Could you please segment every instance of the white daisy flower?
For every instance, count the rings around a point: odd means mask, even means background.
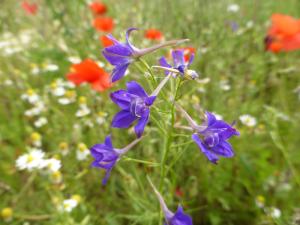
[[[43,102],[42,101],[38,101],[33,108],[26,110],[24,113],[25,116],[31,117],[39,115],[44,111],[45,111],[45,106]]]
[[[254,127],[257,123],[257,122],[256,118],[248,114],[244,114],[246,115],[241,115],[239,118],[242,123],[243,124],[249,127]]]
[[[44,71],[49,72],[54,72],[58,70],[59,70],[59,69],[58,65],[49,63],[45,63],[43,66]]]
[[[27,170],[31,171],[35,169],[40,169],[43,167],[43,163],[45,154],[42,150],[38,149],[33,149],[28,153],[24,154],[18,157],[18,158],[16,161],[16,166],[19,170],[23,170],[27,169]]]
[[[51,173],[59,171],[59,170],[61,167],[61,161],[57,159],[53,158],[48,159],[44,160],[42,164],[43,164],[43,168],[45,168],[49,172]]]
[[[76,117],[83,117],[89,115],[91,111],[90,110],[87,106],[80,106],[77,112],[76,113]]]
[[[58,99],[58,102],[63,105],[67,105],[72,103],[76,101],[76,92],[72,90],[68,90],[67,92],[66,90],[64,97]]]
[[[40,96],[37,94],[36,93],[33,89],[28,89],[25,94],[23,94],[21,95],[21,99],[25,100],[32,104],[33,104],[37,103],[40,99]]]
[[[219,84],[220,88],[221,89],[225,91],[229,91],[231,89],[231,85],[230,87],[228,80],[221,80]]]
[[[72,63],[73,64],[78,64],[82,61],[80,57],[76,56],[70,56],[69,58],[68,56],[68,61]]]
[[[106,118],[108,114],[105,112],[100,111],[97,116],[96,121],[99,125],[102,125],[105,121],[106,123]]]
[[[82,161],[86,159],[90,154],[90,152],[86,145],[83,143],[79,143],[78,146],[78,148],[76,152],[76,156],[77,160]]]
[[[277,219],[281,217],[281,210],[275,207],[272,207],[268,209],[268,212],[271,217],[275,219]]]
[[[61,142],[59,145],[59,149],[63,156],[64,154],[64,156],[67,155],[69,152],[69,147],[68,143],[64,142]]]
[[[37,132],[33,132],[30,137],[31,142],[33,146],[37,147],[41,147],[42,143],[42,136]]]
[[[257,197],[256,195],[255,201],[255,205],[256,203],[257,207],[262,208],[264,208],[265,204],[265,199],[262,195],[258,195]]]
[[[34,126],[38,128],[39,128],[47,124],[48,122],[48,121],[46,117],[42,117],[38,118],[34,123]]]
[[[52,183],[56,184],[60,184],[62,182],[63,178],[61,173],[58,169],[58,171],[56,171],[50,174],[50,178],[52,182]]]
[[[70,198],[72,199],[67,199],[63,201],[61,206],[58,208],[62,211],[66,212],[70,212],[78,205],[78,201],[75,201],[77,200]]]
[[[228,4],[227,10],[228,12],[232,12],[235,13],[239,11],[240,9],[239,5],[235,4],[230,4],[229,6]]]
[[[55,81],[50,84],[50,89],[51,93],[55,96],[58,96],[59,97],[64,95],[65,93],[66,92],[64,86],[63,88],[63,83],[57,82],[59,81]]]

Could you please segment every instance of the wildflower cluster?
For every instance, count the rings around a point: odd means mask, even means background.
[[[159,65],[151,67],[164,70],[165,76],[152,92],[149,95],[140,84],[135,81],[130,81],[126,83],[126,89],[118,90],[110,94],[111,100],[121,109],[112,120],[111,126],[115,128],[128,128],[134,124],[134,129],[137,139],[125,147],[120,149],[113,147],[111,135],[107,136],[104,143],[94,145],[90,150],[94,160],[91,166],[106,169],[106,175],[101,183],[106,184],[113,168],[123,155],[142,139],[145,128],[149,121],[152,108],[157,100],[159,94],[170,79],[180,80],[179,82],[186,80],[195,80],[199,77],[198,73],[190,68],[194,58],[194,53],[187,54],[184,49],[176,49],[171,52],[173,63],[169,63],[165,57],[159,58]],[[164,99],[164,101],[171,101],[170,105],[172,110],[176,108],[187,121],[189,126],[177,126],[186,129],[192,132],[191,138],[208,159],[212,163],[216,164],[220,156],[229,158],[235,156],[232,147],[228,141],[232,136],[239,134],[233,126],[221,120],[217,119],[215,115],[206,111],[204,121],[200,124],[196,123],[184,109],[178,104],[176,94],[172,93],[171,99]],[[141,57],[164,47],[177,45],[186,41],[188,39],[167,41],[144,49],[140,49],[134,46],[129,40],[131,32],[137,30],[136,28],[129,28],[126,33],[126,43],[118,42],[111,34],[106,37],[113,42],[113,45],[103,49],[102,53],[109,63],[114,66],[111,77],[113,83],[123,78],[129,66],[141,60]],[[185,214],[180,205],[176,213],[172,213],[166,206],[163,199],[152,183],[149,178],[149,181],[158,198],[165,215],[166,224],[174,225],[177,224],[192,224],[192,218]],[[151,72],[153,84],[156,84],[156,79],[147,63],[143,61]],[[178,93],[179,84],[176,89]]]

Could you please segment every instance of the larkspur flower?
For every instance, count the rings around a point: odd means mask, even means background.
[[[234,135],[239,135],[239,132],[230,125],[224,121],[216,119],[215,115],[209,112],[206,112],[206,119],[202,125],[198,125],[188,114],[182,107],[176,104],[177,109],[179,109],[184,117],[186,118],[189,124],[191,129],[195,132],[192,136],[192,138],[199,148],[212,163],[216,164],[219,159],[219,155],[220,156],[228,158],[235,156],[231,145],[226,141]]]
[[[151,181],[148,177],[148,180],[158,199],[161,207],[164,213],[165,219],[165,225],[193,225],[192,218],[188,214],[184,213],[183,208],[179,205],[176,212],[174,213],[169,210],[163,198]]]
[[[189,58],[189,61],[187,62],[186,63],[184,51],[183,49],[172,50],[173,66],[170,65],[167,61],[165,57],[161,57],[159,60],[159,64],[161,65],[164,70],[165,68],[165,73],[166,75],[172,73],[173,75],[180,74],[180,75],[189,79],[195,79],[199,77],[199,75],[193,70],[188,69],[188,68],[193,61],[194,57],[194,54],[192,53]]]
[[[176,45],[181,43],[188,40],[187,39],[179,40],[173,40],[158,44],[148,48],[143,49],[139,49],[132,45],[129,40],[130,33],[135,30],[139,30],[136,28],[129,28],[126,32],[126,42],[122,43],[117,40],[111,35],[106,35],[114,44],[110,46],[103,49],[102,53],[106,60],[115,67],[112,72],[111,76],[112,78],[112,82],[115,82],[119,80],[124,76],[128,66],[140,57],[164,47],[169,46]]]
[[[111,96],[112,101],[118,105],[122,110],[114,116],[112,123],[112,127],[121,128],[127,128],[133,123],[137,120],[138,121],[135,127],[135,132],[138,137],[142,135],[145,127],[148,122],[150,114],[150,107],[153,103],[157,96],[149,96],[142,87],[136,81],[132,81],[127,83],[127,90],[119,90],[115,92],[111,93],[110,98]]]
[[[103,186],[104,185],[106,184],[111,172],[113,168],[120,159],[122,155],[123,155],[131,149],[134,145],[140,141],[140,139],[135,140],[125,147],[121,149],[114,148],[112,144],[111,137],[110,135],[105,138],[105,139],[104,143],[94,145],[94,146],[90,148],[90,152],[94,159],[93,164],[92,162],[91,166],[99,168],[106,170],[106,174],[102,181]]]

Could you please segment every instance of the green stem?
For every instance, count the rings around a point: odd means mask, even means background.
[[[175,122],[175,101],[177,98],[178,91],[181,83],[181,79],[179,79],[179,81],[177,82],[175,90],[174,99],[173,103],[171,105],[171,110],[170,108],[171,114],[171,124],[167,133],[167,138],[165,143],[165,147],[163,153],[161,161],[161,173],[159,187],[159,191],[162,192],[163,182],[165,178],[166,174],[166,163],[168,154],[171,148],[171,146],[173,138],[173,134]],[[172,93],[174,90],[174,83],[172,78],[171,87]],[[163,220],[162,217],[163,216],[161,212],[159,220],[160,224],[161,224]]]
[[[153,83],[155,86],[156,82],[155,77],[150,66],[148,65],[146,61],[141,58],[139,58],[138,61],[140,61],[147,69],[151,77]]]

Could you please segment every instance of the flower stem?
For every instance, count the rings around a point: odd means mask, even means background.
[[[121,154],[124,154],[129,151],[132,147],[138,143],[143,137],[142,137],[138,139],[136,139],[125,147],[119,150],[120,155]]]
[[[171,76],[172,75],[167,75],[160,83],[152,93],[151,96],[157,96],[158,94],[170,78]]]
[[[155,77],[151,68],[147,63],[146,61],[141,58],[137,59],[146,67],[151,77],[153,84],[157,84],[156,83]]]
[[[161,190],[163,185],[163,181],[166,175],[165,171],[165,167],[167,156],[171,147],[171,145],[173,137],[173,131],[175,123],[175,102],[173,102],[173,104],[171,106],[171,125],[169,128],[169,132],[168,130],[167,135],[168,133],[165,146],[161,161],[161,177],[159,187],[160,192]],[[176,100],[178,92],[180,85],[181,81],[180,79],[176,86],[174,97],[174,100]]]
[[[142,56],[150,53],[162,48],[170,46],[178,45],[183,43],[189,41],[189,39],[180,39],[178,40],[172,40],[164,42],[165,43],[158,44],[148,48],[142,49],[138,51],[134,54],[134,57],[138,58]]]

